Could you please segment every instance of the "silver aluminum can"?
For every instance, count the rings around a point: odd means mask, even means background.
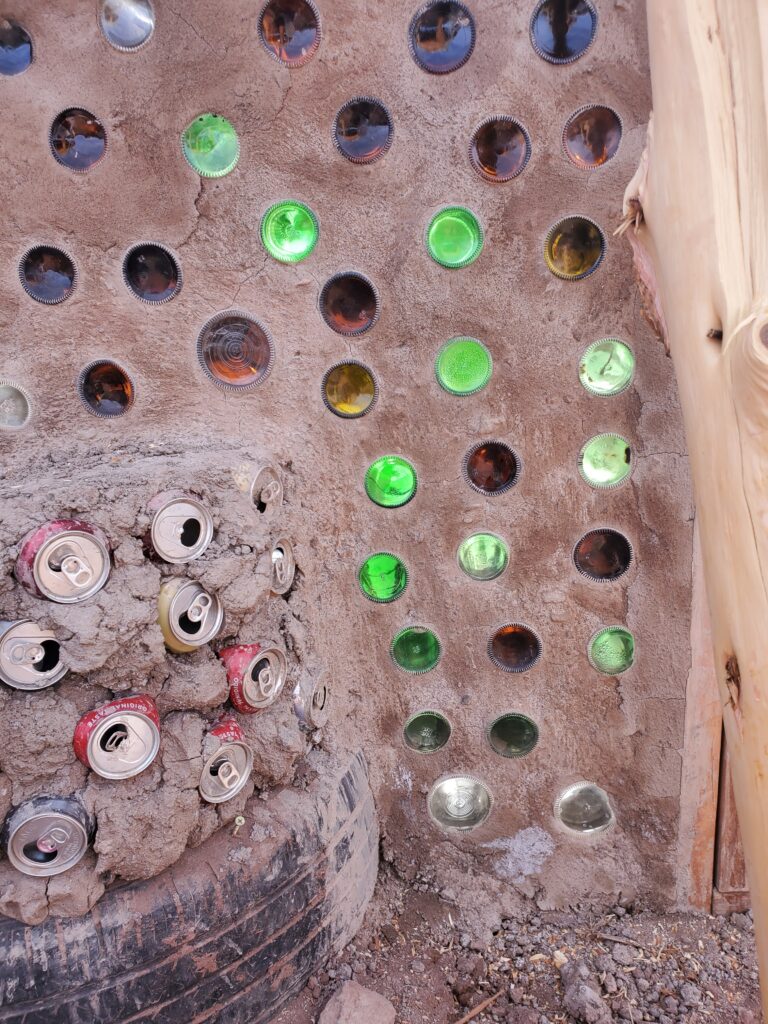
[[[102,777],[114,780],[129,778],[139,774],[150,765],[157,755],[160,744],[160,720],[158,711],[153,699],[144,693],[117,699],[88,712],[79,719],[73,738],[73,748],[78,759]]]
[[[11,864],[23,874],[40,877],[49,877],[63,873],[78,863],[85,854],[94,831],[93,821],[79,801],[73,798],[49,797],[37,797],[22,804],[7,815],[0,836],[0,841]]]
[[[202,799],[209,803],[222,803],[231,799],[244,788],[250,777],[253,765],[253,754],[237,721],[232,717],[224,717],[207,734],[205,742],[206,748],[214,747],[214,752],[207,759],[201,774],[199,789]]]
[[[284,538],[275,542],[271,554],[272,568],[271,589],[274,594],[282,595],[288,592],[294,581],[296,565],[291,543]]]
[[[0,680],[16,689],[30,691],[39,690],[54,684],[66,674],[67,667],[60,658],[60,645],[53,633],[42,629],[34,622],[27,620],[13,621],[0,621]]]
[[[213,537],[214,527],[211,513],[203,503],[189,494],[171,494],[166,492],[155,497],[149,505],[149,511],[154,513],[150,529],[151,545],[157,555],[166,562],[176,564],[186,563],[200,557],[208,547]]]
[[[279,508],[283,500],[283,486],[279,471],[275,465],[270,462],[266,462],[256,467],[250,485],[250,493],[252,502],[259,513],[264,513]]]
[[[326,676],[322,676],[307,683],[300,680],[296,685],[292,695],[294,712],[298,720],[299,727],[306,732],[312,732],[323,727],[328,720],[330,712],[330,689]]]
[[[110,567],[109,545],[106,536],[99,528],[79,520],[56,520],[44,524],[27,534],[23,540],[14,571],[18,581],[34,594],[59,603],[78,603],[91,597],[103,587],[109,577]]]
[[[183,578],[172,578],[162,584],[158,599],[159,622],[167,648],[176,653],[187,653],[205,645],[217,635],[223,623],[224,613],[223,608],[217,596],[208,592],[200,583]]]

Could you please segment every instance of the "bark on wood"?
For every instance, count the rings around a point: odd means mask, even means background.
[[[768,875],[764,857],[768,844],[768,411],[768,55],[768,4],[759,0],[647,0],[654,112],[645,156],[625,195],[626,233],[633,246],[637,270],[659,330],[672,355],[677,373],[697,502],[717,672],[756,923],[756,934],[763,979],[764,1011],[768,1017]]]

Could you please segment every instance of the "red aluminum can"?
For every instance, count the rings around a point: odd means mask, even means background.
[[[253,765],[253,753],[245,741],[245,736],[236,719],[230,715],[221,719],[208,733],[205,739],[204,755],[213,748],[213,752],[208,756],[201,774],[199,789],[202,798],[208,803],[220,803],[231,799],[244,788],[249,779]]]
[[[109,779],[125,779],[139,774],[150,765],[158,753],[160,741],[160,718],[155,702],[145,693],[117,699],[88,712],[82,716],[76,727],[73,740],[74,751],[79,760],[99,775]]]
[[[58,603],[75,603],[83,601],[92,596],[104,586],[110,573],[109,542],[102,529],[80,520],[62,519],[46,523],[29,532],[22,540],[20,553],[16,562],[14,572],[19,583],[36,596],[46,598]]]
[[[242,714],[257,714],[265,710],[277,700],[284,686],[287,672],[287,660],[283,651],[270,641],[259,641],[249,644],[240,644],[222,649],[218,654],[226,668],[231,704]]]

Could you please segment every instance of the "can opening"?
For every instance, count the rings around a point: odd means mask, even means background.
[[[118,750],[125,743],[128,738],[128,729],[123,723],[115,723],[104,730],[99,740],[99,746],[104,752],[113,753]]]
[[[263,658],[254,665],[251,670],[251,677],[254,682],[260,682],[260,677],[263,671],[269,671],[270,665],[269,659]]]
[[[43,651],[43,656],[32,665],[37,672],[46,673],[54,669],[60,663],[60,644],[57,640],[48,639],[41,642],[40,646]]]
[[[190,518],[184,521],[179,539],[182,545],[186,547],[193,547],[198,541],[201,535],[202,529],[202,525],[197,518]]]
[[[52,848],[45,840],[41,839],[36,842],[30,842],[23,847],[23,855],[28,861],[41,864],[48,864],[55,860],[58,854],[58,849]]]
[[[327,685],[323,684],[317,688],[313,693],[312,702],[313,706],[317,711],[321,711],[324,709],[328,695]]]
[[[179,617],[178,622],[181,629],[188,634],[196,634],[200,631],[202,624],[201,620],[193,621],[186,612],[183,612]]]

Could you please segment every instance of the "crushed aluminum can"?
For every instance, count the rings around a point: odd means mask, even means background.
[[[77,603],[90,598],[104,586],[110,574],[109,542],[101,529],[80,520],[61,519],[46,523],[29,532],[22,541],[14,572],[19,583],[36,596],[43,597],[58,603]]]
[[[167,563],[178,564],[185,563],[200,557],[208,547],[213,537],[214,527],[210,511],[199,499],[181,492],[164,492],[155,496],[149,504],[148,511],[154,513],[150,529],[150,545],[158,557]]]
[[[253,754],[251,748],[246,744],[244,733],[234,717],[228,716],[223,718],[208,732],[205,742],[205,748],[213,741],[216,748],[206,761],[201,774],[199,789],[202,799],[209,803],[222,803],[231,799],[242,790],[249,780],[253,765]]]
[[[27,620],[14,621],[0,621],[0,680],[13,688],[28,691],[40,690],[54,684],[66,674],[68,668],[61,660],[60,644],[53,633],[40,627],[34,622]]]
[[[22,873],[33,876],[48,877],[60,874],[70,869],[80,861],[87,849],[94,832],[93,820],[79,801],[73,798],[39,796],[26,802],[9,812],[0,833],[0,841],[11,864]]]
[[[224,613],[218,597],[207,592],[201,584],[184,578],[177,577],[165,581],[161,586],[158,598],[158,620],[167,648],[175,653],[187,653],[205,645],[217,635],[223,623]]]
[[[285,684],[287,672],[287,660],[283,651],[270,641],[263,640],[249,644],[240,644],[222,649],[218,653],[226,669],[231,704],[242,714],[257,714],[276,702]]]
[[[150,765],[158,753],[160,742],[160,718],[154,701],[147,694],[138,694],[114,700],[88,712],[79,719],[73,738],[74,752],[80,761],[102,777],[114,780],[125,779],[139,774]]]

